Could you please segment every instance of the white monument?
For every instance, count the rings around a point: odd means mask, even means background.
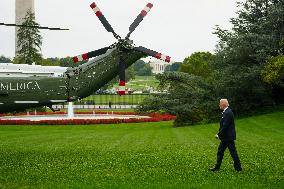
[[[153,73],[156,74],[160,74],[165,72],[166,66],[171,65],[172,65],[172,62],[168,63],[162,60],[158,60],[153,58],[150,58],[148,62],[153,69],[152,70]]]
[[[16,0],[15,3],[15,23],[18,24],[22,24],[23,20],[26,15],[29,9],[30,10],[34,13],[34,0]],[[15,54],[17,57],[17,50],[18,52],[17,43],[17,32],[18,28],[16,26],[15,31]]]

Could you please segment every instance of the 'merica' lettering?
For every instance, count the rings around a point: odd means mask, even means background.
[[[10,82],[4,83],[0,82],[0,90],[3,91],[11,91],[28,90],[40,90],[40,87],[37,81],[33,81],[29,82],[22,82],[24,83],[16,82],[12,82],[14,83]]]

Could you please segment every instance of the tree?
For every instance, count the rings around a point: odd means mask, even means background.
[[[279,55],[275,57],[270,57],[267,61],[264,68],[262,72],[262,76],[264,81],[270,84],[283,85],[284,85],[284,55]]]
[[[211,74],[212,70],[210,63],[211,64],[215,57],[214,55],[208,52],[195,52],[197,53],[193,53],[190,57],[185,58],[182,65],[181,64],[180,71],[182,72],[195,75],[198,76],[200,76],[204,78],[208,78]]]
[[[38,28],[30,27],[20,27],[18,30],[18,35],[17,33],[18,41],[18,46],[16,46],[20,49],[18,50],[17,63],[28,64],[37,63],[35,64],[40,64],[41,59],[42,61],[42,56],[40,52],[42,43],[42,37]],[[39,25],[35,20],[35,15],[29,10],[26,15],[22,24],[24,25],[31,26],[39,26]]]
[[[235,105],[239,112],[246,112],[255,111],[263,106],[272,105],[276,102],[275,96],[284,96],[282,89],[275,91],[275,86],[269,85],[262,80],[262,70],[268,68],[266,64],[272,64],[270,57],[278,57],[283,51],[283,46],[281,46],[281,42],[284,35],[284,16],[283,18],[284,6],[283,1],[275,0],[248,0],[245,2],[240,4],[240,9],[237,17],[231,20],[233,27],[232,31],[223,30],[217,27],[215,34],[216,33],[220,40],[217,50],[216,58],[214,62],[214,66],[218,73],[219,81],[226,90],[222,91],[224,95],[228,95],[235,103]],[[276,92],[283,95],[272,95]]]
[[[0,55],[0,63],[11,63],[11,62],[10,58],[8,58],[2,55],[1,57]]]
[[[46,59],[42,59],[40,63],[40,65],[45,66],[60,66],[60,64],[59,60],[57,60],[52,58],[48,58]]]
[[[136,75],[141,76],[151,76],[152,74],[152,68],[147,62],[146,64],[143,60],[139,60],[133,64],[133,67]]]
[[[126,74],[125,72],[126,78],[126,82],[131,81],[129,80],[134,80],[135,78],[135,73],[134,68],[135,67],[131,66],[127,69],[126,70]]]
[[[163,74],[159,74],[155,77],[159,80],[159,90],[168,92],[162,94],[152,95],[145,99],[142,104],[139,105],[137,110],[142,113],[147,112],[151,112],[160,111],[173,114],[177,116],[177,117],[174,123],[175,126],[183,126],[190,125],[210,119],[214,120],[218,114],[216,107],[217,98],[212,91],[213,89],[202,77],[180,72],[166,72]]]
[[[284,9],[284,5],[283,0],[247,0],[247,1],[239,4],[240,10],[236,13],[239,15],[235,18],[231,19],[233,26],[233,31],[222,30],[218,26],[215,33],[216,33],[220,40],[217,51],[221,56],[226,57],[225,59],[229,62],[235,64],[256,64],[260,65],[266,62],[267,57],[278,55],[280,50],[279,44],[284,34],[284,19],[283,15]]]
[[[177,116],[176,125],[182,125],[193,124],[198,122],[214,120],[218,114],[218,102],[220,98],[227,98],[236,115],[242,115],[246,116],[261,110],[262,108],[284,102],[284,88],[279,85],[270,85],[264,82],[261,76],[267,77],[268,81],[279,82],[283,81],[283,73],[284,19],[283,15],[284,9],[284,5],[283,0],[248,0],[240,5],[237,18],[232,19],[233,27],[232,31],[223,30],[217,27],[216,33],[220,40],[217,47],[215,56],[207,56],[206,53],[195,53],[190,57],[186,59],[180,70],[187,73],[167,73],[163,76],[158,77],[161,86],[166,86],[167,93],[157,96],[157,95],[147,98],[143,104],[139,107],[139,111],[147,111],[160,110],[176,114]],[[210,75],[209,79],[206,78]]]
[[[174,72],[179,70],[181,66],[182,63],[180,62],[176,62],[171,65],[167,65],[165,68],[165,72],[169,72],[170,71]]]
[[[137,73],[140,69],[142,69],[145,63],[143,60],[139,60],[137,61],[133,64],[134,71]]]

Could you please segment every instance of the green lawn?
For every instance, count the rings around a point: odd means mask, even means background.
[[[156,76],[138,76],[136,75],[134,80],[132,80],[126,83],[126,87],[131,89],[132,90],[138,91],[141,90],[145,90],[149,88],[150,87],[155,88],[159,85],[159,81],[154,77]],[[118,88],[118,84],[113,85],[117,88]]]
[[[221,171],[213,173],[206,170],[214,164],[218,142],[214,137],[219,124],[212,124],[181,128],[172,128],[172,122],[111,125],[73,126],[0,126],[0,188],[207,188],[284,188],[284,111],[275,113],[237,120],[237,147],[243,166],[243,172],[239,173],[234,171],[231,159],[226,151]]]
[[[82,100],[84,102],[91,101],[89,102],[94,102],[95,104],[102,105],[108,105],[110,101],[113,105],[122,104],[132,104],[136,105],[142,102],[148,95],[125,95],[121,96],[114,94],[116,95],[92,95]]]
[[[153,76],[135,76],[135,80],[133,80],[129,82],[126,84],[128,88],[130,88],[136,90],[144,90],[148,88],[148,87],[157,88],[157,87],[159,83],[159,81]]]
[[[84,99],[81,100],[84,102],[94,102],[97,104],[104,105],[108,105],[110,101],[113,104],[132,104],[136,105],[142,102],[148,95],[143,95],[139,94],[129,95],[120,96],[116,94],[113,95],[92,95]],[[159,83],[159,81],[153,76],[135,76],[135,79],[130,81],[126,84],[126,87],[136,91],[142,91],[147,89],[150,87],[156,89]],[[113,86],[118,89],[118,83],[117,83]]]

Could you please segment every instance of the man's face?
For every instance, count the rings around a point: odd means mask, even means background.
[[[225,103],[222,101],[220,101],[219,106],[221,110],[224,110],[225,108]]]

